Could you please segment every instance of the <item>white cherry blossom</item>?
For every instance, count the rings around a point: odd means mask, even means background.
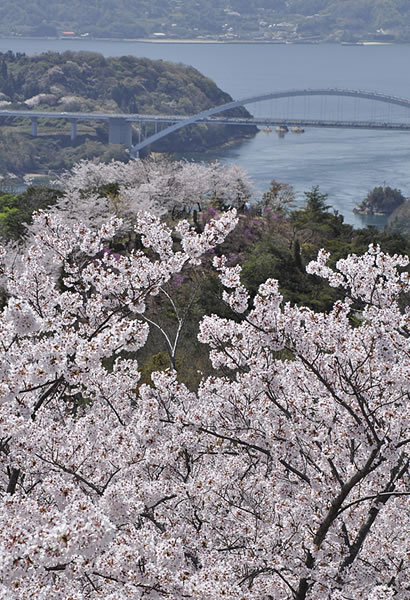
[[[200,339],[207,344],[215,372],[193,392],[179,382],[176,370],[152,374],[152,385],[140,385],[138,367],[133,353],[145,344],[150,323],[144,320],[145,303],[188,264],[198,264],[203,254],[222,242],[236,224],[235,211],[228,211],[197,233],[185,221],[178,224],[179,248],[174,248],[172,231],[151,215],[137,214],[136,228],[149,252],[135,251],[121,255],[109,251],[108,241],[122,225],[117,219],[97,227],[70,223],[58,215],[39,214],[36,221],[38,231],[19,264],[6,261],[7,304],[0,314],[0,599],[81,600],[169,599],[176,600],[407,600],[409,596],[409,479],[410,311],[405,300],[409,293],[408,258],[386,255],[372,246],[363,257],[352,256],[338,263],[336,272],[327,267],[323,251],[308,270],[343,288],[346,296],[328,313],[315,313],[307,308],[283,304],[276,280],[265,281],[251,305],[237,267],[228,267],[222,257],[213,262],[226,289],[225,300],[237,314],[232,320],[206,315],[200,326]],[[96,186],[106,181],[99,167],[89,167],[88,178]],[[72,191],[84,175],[82,165],[71,183]]]

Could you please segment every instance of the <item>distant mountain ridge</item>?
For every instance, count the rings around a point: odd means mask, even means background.
[[[115,38],[217,38],[225,40],[250,39],[265,41],[335,41],[339,42],[376,41],[410,41],[410,2],[406,0],[203,0],[100,0],[12,0],[2,0],[0,8],[0,35],[15,35],[49,37],[85,36]]]

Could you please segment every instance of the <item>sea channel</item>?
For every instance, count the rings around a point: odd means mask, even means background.
[[[46,51],[85,50],[99,52],[107,56],[130,55],[190,64],[215,81],[217,85],[236,99],[282,90],[314,88],[340,88],[371,90],[410,99],[410,79],[407,75],[410,58],[410,45],[343,46],[335,44],[301,45],[297,44],[231,43],[182,43],[78,39],[68,40],[0,39],[0,52],[23,52],[29,55]],[[254,137],[233,145],[188,158],[198,160],[218,160],[224,163],[234,161],[247,169],[257,191],[265,191],[272,179],[293,185],[296,191],[298,204],[303,203],[303,192],[318,184],[321,191],[329,195],[329,204],[345,217],[345,221],[358,227],[383,221],[354,214],[353,209],[375,185],[385,185],[400,188],[405,196],[410,196],[410,136],[409,132],[310,128],[300,135],[290,134],[280,137],[273,132],[269,134],[262,131]]]

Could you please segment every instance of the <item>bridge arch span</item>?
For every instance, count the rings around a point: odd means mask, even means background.
[[[405,107],[410,109],[410,99],[407,99],[372,91],[335,88],[325,88],[311,89],[307,89],[279,91],[251,97],[229,102],[206,110],[189,117],[178,122],[149,137],[132,147],[131,152],[133,156],[138,156],[139,151],[160,139],[182,128],[195,123],[209,117],[234,108],[268,100],[286,98],[305,96],[329,96],[348,97],[371,100],[394,105]]]

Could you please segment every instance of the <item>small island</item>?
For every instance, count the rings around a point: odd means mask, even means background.
[[[384,185],[373,188],[362,202],[353,209],[356,214],[378,216],[387,216],[391,214],[400,206],[404,203],[406,199],[402,193],[401,190]]]

